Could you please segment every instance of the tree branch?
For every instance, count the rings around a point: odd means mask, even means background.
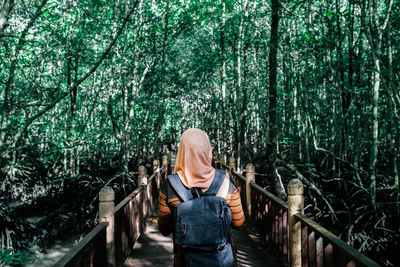
[[[10,95],[13,92],[10,92],[12,84],[14,83],[15,72],[17,68],[18,57],[23,45],[24,45],[25,41],[25,37],[30,29],[34,25],[35,21],[39,18],[42,13],[42,9],[46,4],[48,0],[42,0],[41,4],[38,7],[36,11],[30,20],[28,24],[24,29],[21,35],[18,39],[19,39],[19,41],[16,47],[15,52],[11,59],[11,65],[9,71],[8,77],[5,90],[3,106],[3,110],[7,111],[11,103],[9,103]],[[4,118],[1,119],[4,120]]]
[[[363,170],[358,168],[349,162],[338,157],[332,152],[323,148],[319,147],[318,146],[314,131],[311,121],[310,117],[307,114],[307,118],[309,122],[312,136],[314,145],[314,149],[317,151],[321,151],[328,154],[337,160],[341,161],[341,162],[346,164],[355,171],[356,177],[357,177],[357,181],[359,184],[359,185],[363,187],[363,185],[360,177],[358,172],[360,171],[366,173],[367,175],[367,172]]]
[[[138,2],[138,0],[137,0],[132,8],[126,17],[123,22],[123,24],[117,33],[115,37],[111,42],[103,54],[100,58],[95,64],[83,77],[78,80],[74,86],[75,89],[77,87],[84,81],[95,71],[108,55],[114,45],[124,29],[130,17],[136,9]]]
[[[26,42],[26,40],[18,36],[11,34],[0,34],[0,38],[13,38],[18,39],[23,42]]]
[[[385,16],[384,22],[380,28],[381,31],[385,30],[388,24],[389,19],[390,15],[393,2],[393,0],[389,0],[388,6],[387,9]]]
[[[108,113],[111,119],[112,124],[114,133],[114,135],[120,142],[124,141],[124,137],[119,127],[118,126],[117,120],[114,115],[112,109],[111,96],[108,101],[107,108]]]
[[[316,192],[326,204],[331,213],[335,219],[339,224],[341,224],[339,220],[336,215],[335,211],[329,202],[324,196],[322,192],[312,183],[301,174],[293,165],[289,164],[283,160],[277,159],[277,161],[276,162],[285,167],[291,171],[309,188]]]

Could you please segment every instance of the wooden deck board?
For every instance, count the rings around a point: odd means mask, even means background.
[[[158,230],[157,223],[153,221],[154,217],[149,218],[146,230],[143,236],[136,243],[130,255],[126,260],[124,266],[128,267],[133,266],[147,267],[148,266],[173,266],[173,245],[172,234],[165,238]],[[255,232],[247,224],[241,232],[232,230],[232,237],[238,249],[238,266],[246,267],[249,266],[259,266],[282,267],[285,265],[280,261],[278,251],[273,248],[266,248],[265,244]]]

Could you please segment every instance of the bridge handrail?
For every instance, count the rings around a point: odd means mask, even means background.
[[[344,266],[348,267],[353,266],[381,266],[346,243],[338,237],[309,218],[299,213],[294,215],[296,219],[301,225],[301,246],[302,266]],[[289,260],[288,207],[288,203],[280,199],[271,193],[261,187],[254,182],[250,180],[251,203],[250,222],[260,230],[261,236],[265,236],[266,242],[271,242],[275,244],[284,256],[283,259],[287,264]],[[246,177],[239,173],[233,170],[233,168],[220,161],[215,161],[215,165],[228,171],[234,178],[241,189],[241,197],[243,202],[247,199],[246,192]],[[243,206],[248,215],[249,213],[245,204]],[[310,233],[307,232],[310,228]]]
[[[160,177],[166,170],[165,166],[158,171],[154,173],[148,180],[147,184],[142,184],[115,207],[115,249],[117,266],[122,266],[126,258],[129,254],[133,246],[139,237],[145,230],[146,217],[150,215],[153,209],[154,199],[158,199],[158,194],[160,182]]]
[[[311,228],[311,230],[316,232],[314,239],[317,243],[318,237],[322,238],[320,242],[322,242],[322,246],[317,246],[317,250],[323,248],[324,252],[320,251],[319,253],[329,254],[328,258],[329,257],[333,257],[335,251],[337,251],[339,255],[334,256],[333,262],[339,265],[342,263],[352,266],[381,266],[354,248],[350,246],[338,237],[323,227],[304,215],[300,214],[294,214],[296,220],[300,222],[302,231],[302,237],[308,235],[308,239],[310,235],[307,228]],[[302,261],[309,262],[305,257]],[[302,243],[306,241],[305,238]],[[332,248],[329,248],[331,244]],[[314,254],[318,254],[318,250],[317,252]],[[348,262],[346,264],[346,258]],[[342,253],[345,255],[340,255]]]
[[[106,238],[106,231],[107,223],[99,223],[75,246],[53,266],[90,266],[91,259],[96,259],[93,262],[93,266],[105,266],[106,260],[106,244],[104,241]]]
[[[161,176],[167,172],[167,168],[164,166],[154,170],[153,174],[149,177],[146,184],[142,184],[126,197],[114,208],[115,226],[115,256],[117,266],[122,266],[125,259],[128,255],[137,239],[143,233],[145,226],[145,220],[152,210],[154,203],[154,198],[158,198],[158,192],[160,185]],[[106,228],[108,224],[101,222],[96,226],[73,248],[57,262],[54,266],[103,266],[107,266],[106,247]]]
[[[132,192],[121,201],[115,208],[115,212],[117,212],[123,207],[128,204],[128,202],[134,198],[141,190],[149,184],[153,182],[153,181],[156,177],[156,175],[161,174],[164,172],[165,168],[165,166],[155,172],[149,177],[146,185],[144,184],[140,185]]]

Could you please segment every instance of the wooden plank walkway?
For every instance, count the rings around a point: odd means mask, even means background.
[[[141,236],[134,246],[132,253],[126,260],[124,266],[128,267],[133,266],[147,267],[154,266],[173,266],[173,244],[172,235],[165,237],[158,231],[156,217],[154,216],[148,219],[147,227],[143,236]],[[266,247],[264,243],[256,232],[251,229],[249,225],[245,225],[244,229],[241,232],[232,230],[232,237],[238,249],[238,266],[258,266],[281,267],[286,266],[280,261],[278,252],[275,248]]]

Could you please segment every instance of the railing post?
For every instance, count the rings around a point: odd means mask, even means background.
[[[168,174],[168,157],[167,155],[163,155],[162,160],[162,164],[163,168],[165,165],[165,179],[167,178]]]
[[[154,161],[153,159],[153,173],[158,171],[160,166],[160,164],[159,160],[155,159]],[[158,172],[156,181],[157,187],[157,191],[160,187],[160,175]]]
[[[213,156],[213,157],[215,161],[215,168],[217,168],[219,163],[219,159],[220,161],[219,156],[219,155],[218,151],[214,151]],[[218,161],[218,165],[217,163]]]
[[[168,161],[169,164],[171,160],[171,151],[167,149],[166,152],[165,156],[166,154]]]
[[[289,238],[289,267],[302,267],[301,240],[301,223],[296,221],[294,215],[298,213],[304,214],[304,202],[303,193],[304,191],[302,182],[298,179],[292,179],[288,185],[288,216]]]
[[[175,165],[176,161],[176,155],[175,151],[172,151],[170,155],[171,171],[171,173],[174,172]]]
[[[156,172],[158,169],[160,165],[160,164],[159,160],[155,159],[153,161],[153,172]]]
[[[222,153],[219,155],[220,159],[220,169],[223,169],[223,164],[225,164],[226,163],[225,158],[226,155],[223,153]]]
[[[166,152],[166,154],[165,154],[167,158],[166,159],[166,165],[164,166],[167,166],[165,176],[165,180],[168,176],[169,171],[171,174],[174,170],[171,169],[171,151],[167,149]]]
[[[147,184],[147,171],[145,167],[141,165],[141,166],[138,167],[138,186],[142,185],[143,184]]]
[[[99,218],[100,222],[107,222],[108,224],[106,231],[106,248],[107,266],[116,266],[115,253],[114,230],[114,201],[115,195],[113,189],[107,186],[101,189],[99,193]]]
[[[153,160],[153,173],[156,173],[154,172],[159,171],[160,165],[160,161],[158,159],[154,159],[156,160]],[[159,188],[160,177],[160,173],[157,174],[157,180],[156,178],[157,184],[157,188]]]
[[[231,172],[235,171],[235,159],[233,156],[229,158],[229,169]]]
[[[252,214],[251,207],[251,191],[250,182],[255,182],[255,168],[253,164],[250,163],[246,165],[246,197],[247,211],[249,216],[250,222],[251,220],[251,212]]]

